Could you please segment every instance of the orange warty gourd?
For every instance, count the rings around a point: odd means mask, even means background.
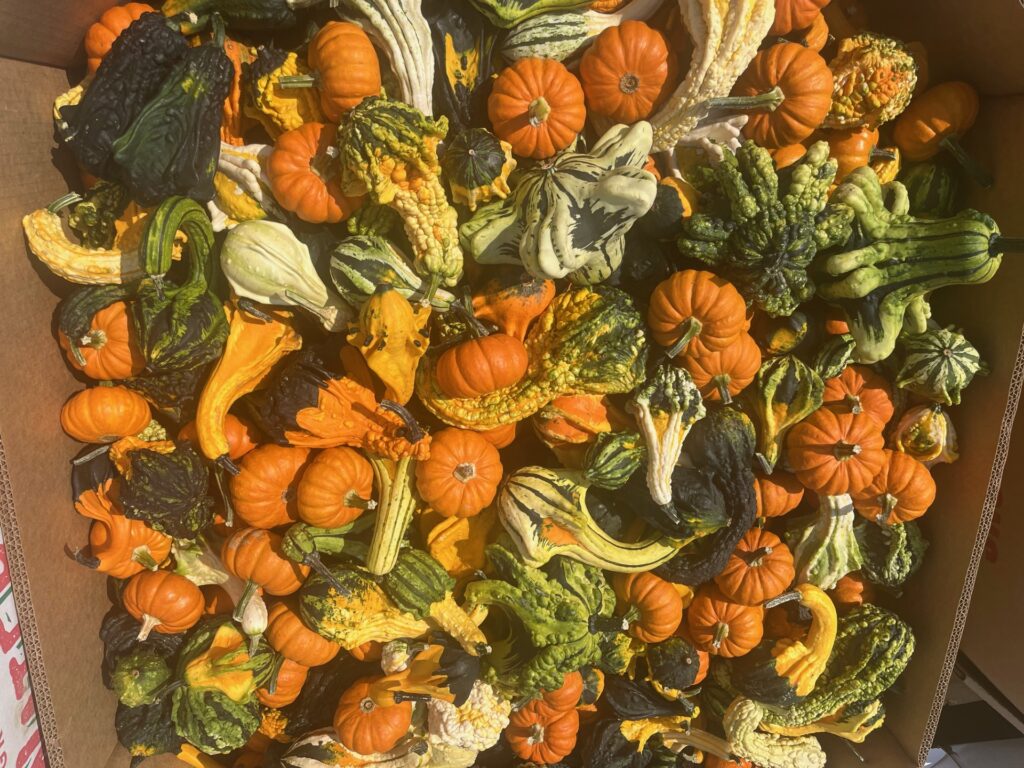
[[[497,449],[478,433],[463,429],[447,428],[433,434],[429,459],[416,463],[416,484],[420,495],[426,503],[445,517],[470,517],[478,514],[493,501],[502,477],[502,464]]]
[[[247,454],[240,463],[240,473],[230,479],[230,491],[235,513],[246,525],[259,528],[271,528],[298,521],[296,491],[299,478],[307,463],[310,453],[308,448],[282,446],[268,444],[259,447]]]
[[[759,606],[747,606],[727,600],[717,586],[703,585],[686,611],[687,628],[695,646],[711,654],[729,658],[739,657],[749,652],[761,641],[763,634],[763,609]]]
[[[629,633],[638,640],[649,643],[660,643],[672,636],[679,628],[683,614],[683,601],[674,585],[649,572],[616,574],[612,581],[617,600],[617,612],[630,618],[635,612],[636,618],[630,621]]]
[[[860,126],[855,128],[825,131],[822,135],[828,142],[830,149],[830,156],[837,161],[838,167],[835,179],[836,185],[840,182],[854,170],[868,165],[878,144],[879,138],[878,129],[867,126]]]
[[[449,397],[478,397],[514,385],[522,379],[528,367],[529,361],[525,346],[519,339],[499,332],[466,340],[443,352],[436,362],[435,373],[439,387]]]
[[[867,414],[837,413],[823,406],[791,429],[787,437],[787,455],[789,464],[798,480],[807,488],[819,494],[831,495],[844,494],[857,494],[868,486],[882,468],[885,462],[884,441],[879,423]]]
[[[288,705],[295,701],[299,695],[307,679],[309,668],[285,658],[279,667],[276,678],[276,685],[272,694],[269,689],[269,684],[257,690],[257,696],[261,704],[267,707],[278,708]]]
[[[82,359],[78,360],[71,348],[71,342],[63,332],[58,332],[58,342],[65,353],[70,365],[92,379],[100,381],[125,379],[141,373],[145,366],[145,359],[137,343],[135,331],[127,312],[127,303],[116,301],[95,313],[90,322],[90,329],[84,338],[75,340],[75,346]]]
[[[854,506],[862,516],[879,524],[888,525],[914,520],[925,514],[935,500],[936,486],[929,470],[923,463],[903,452],[886,449],[884,465],[879,473],[865,489],[853,495]]]
[[[746,304],[739,292],[732,284],[710,272],[697,270],[685,270],[676,273],[660,283],[652,293],[647,315],[647,321],[654,340],[660,345],[669,349],[673,356],[686,352],[693,355],[722,350],[737,342],[749,326],[746,314]]]
[[[798,507],[804,497],[804,488],[792,474],[777,470],[770,475],[764,476],[760,475],[755,478],[755,490],[758,517],[770,518],[783,516]]]
[[[228,444],[228,455],[231,460],[236,462],[257,447],[257,428],[248,420],[229,413],[224,420],[224,431]],[[192,442],[198,449],[198,437],[195,422],[193,421],[185,425],[178,433],[178,440]]]
[[[367,755],[386,752],[394,747],[410,728],[412,716],[412,704],[408,701],[385,706],[377,705],[372,698],[374,678],[364,678],[352,684],[340,697],[334,716],[333,725],[339,741],[347,748],[359,754]]]
[[[103,12],[98,21],[89,26],[84,39],[84,47],[87,60],[87,72],[91,74],[97,71],[102,61],[109,52],[114,42],[121,33],[144,13],[156,11],[153,7],[144,3],[129,2],[123,5],[116,5]]]
[[[769,32],[770,35],[785,35],[795,30],[803,29],[812,23],[823,7],[827,6],[830,0],[775,0],[776,12],[773,24]]]
[[[744,136],[765,147],[782,147],[802,142],[818,129],[828,113],[832,102],[833,76],[826,62],[818,53],[797,43],[783,42],[763,50],[756,55],[733,89],[733,97],[745,101],[722,102],[735,108],[751,109],[749,120],[743,130]]]
[[[306,627],[297,611],[287,601],[277,601],[268,606],[268,623],[264,636],[271,647],[285,657],[299,664],[310,667],[323,665],[332,660],[340,650],[340,645],[332,642]]]
[[[641,21],[627,20],[602,32],[585,52],[580,64],[580,76],[588,110],[593,115],[598,115],[619,123],[631,124],[648,118],[673,91],[678,74],[676,57],[662,33]]]
[[[746,605],[759,605],[782,594],[794,580],[795,574],[794,559],[789,549],[775,534],[763,529],[753,528],[740,540],[724,568],[713,580],[727,599]]]
[[[340,21],[331,21],[324,25],[308,45],[307,62],[314,73],[319,90],[321,107],[325,115],[332,123],[337,123],[366,97],[378,95],[381,89],[381,72],[377,54],[367,34],[356,24]]]
[[[728,403],[752,382],[762,364],[762,354],[760,348],[750,334],[743,332],[738,340],[722,350],[691,355],[686,353],[680,360],[682,365],[690,374],[705,401]]]
[[[244,528],[234,533],[224,544],[221,551],[221,559],[226,569],[238,578],[252,582],[262,587],[267,594],[278,596],[291,594],[299,589],[309,572],[309,567],[290,561],[282,552],[282,537],[274,532],[258,528]]]
[[[344,220],[361,205],[361,199],[345,196],[340,187],[340,169],[333,155],[337,128],[321,123],[306,123],[298,128],[281,134],[277,139],[265,169],[275,198],[284,210],[293,212],[302,220],[313,224],[336,223]]]
[[[553,59],[539,58],[524,58],[518,60],[501,72],[494,82],[492,92],[488,99],[488,117],[497,136],[510,144],[515,155],[537,159],[547,158],[571,145],[584,126],[586,115],[583,90],[579,82],[563,64]]]
[[[148,425],[151,419],[150,407],[142,396],[122,386],[105,386],[101,385],[78,392],[65,403],[60,414],[61,426],[70,437],[85,443],[111,443],[121,438],[138,434]]]
[[[316,527],[331,528],[343,526],[357,519],[372,503],[373,481],[373,468],[357,450],[342,446],[326,449],[318,453],[303,473],[297,487],[297,512],[302,521]]]
[[[863,604],[874,602],[875,598],[875,590],[873,585],[864,578],[859,571],[844,575],[829,593],[829,595],[839,610],[850,609]]]
[[[557,763],[573,751],[575,747],[579,728],[579,716],[576,709],[557,710],[549,707],[541,701],[535,700],[511,713],[509,725],[505,731],[505,737],[514,752],[520,759],[541,764]]]
[[[873,418],[882,426],[888,423],[893,416],[894,410],[890,384],[886,378],[869,367],[860,365],[851,365],[846,367],[840,376],[826,380],[823,392],[823,405],[838,413],[863,413]]]
[[[143,571],[133,576],[128,582],[122,594],[124,609],[143,624],[139,634],[139,640],[145,640],[153,630],[163,634],[177,634],[191,628],[201,618],[204,608],[204,598],[199,588],[189,579],[168,571]]]
[[[565,710],[575,708],[579,702],[584,692],[584,679],[578,670],[565,675],[562,686],[555,690],[542,692],[542,701],[549,707],[556,710]]]

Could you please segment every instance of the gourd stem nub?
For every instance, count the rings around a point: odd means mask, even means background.
[[[690,317],[681,323],[678,329],[680,337],[675,343],[666,350],[666,357],[673,358],[684,352],[691,341],[701,333],[702,329],[702,322],[695,317]]]
[[[708,99],[705,103],[709,109],[719,108],[737,110],[756,110],[761,109],[773,112],[780,106],[785,99],[785,95],[780,87],[776,86],[775,88],[755,96],[745,97],[725,97]]]
[[[531,125],[536,126],[546,121],[550,115],[552,110],[547,100],[542,96],[533,100],[528,107],[528,117]]]
[[[1024,238],[1016,237],[1005,237],[1001,235],[995,235],[990,239],[989,251],[991,255],[995,256],[1010,253],[1024,253]]]

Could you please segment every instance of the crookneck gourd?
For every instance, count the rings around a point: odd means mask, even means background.
[[[910,333],[924,333],[930,312],[925,297],[938,288],[953,285],[973,285],[988,282],[998,270],[1003,253],[1019,250],[1021,245],[1016,239],[1003,237],[991,217],[970,209],[946,219],[919,219],[907,214],[906,190],[897,181],[892,184],[896,200],[891,209],[886,206],[886,196],[873,169],[861,168],[852,172],[831,198],[830,209],[845,209],[854,218],[855,234],[843,250],[820,261],[822,275],[818,282],[818,296],[842,309],[856,343],[855,362],[874,363],[887,358],[894,350],[898,336],[905,327]]]
[[[832,589],[841,577],[861,567],[863,560],[860,547],[854,534],[854,523],[857,517],[850,495],[845,494],[836,496],[820,495],[818,513],[810,523],[796,528],[786,536],[793,551],[797,572],[797,582],[810,583],[826,589]]]
[[[793,168],[788,184],[782,184],[769,152],[748,140],[734,153],[725,152],[722,161],[714,170],[704,198],[718,201],[718,210],[696,213],[683,223],[684,233],[677,243],[683,255],[703,261],[734,284],[748,301],[772,316],[791,315],[799,305],[814,296],[814,284],[807,270],[819,249],[845,240],[833,221],[819,215],[825,207],[829,188],[835,176],[837,164],[830,157],[827,143],[819,142],[811,146],[801,162]]]
[[[557,555],[569,557],[605,570],[617,572],[632,572],[647,571],[668,561],[688,540],[658,535],[635,542],[619,541],[606,534],[594,520],[586,504],[587,486],[581,483],[579,473],[568,470],[556,470],[539,467],[526,467],[512,474],[502,488],[498,502],[499,516],[524,562],[533,567],[539,567]]]
[[[632,126],[615,126],[602,136],[588,153],[563,152],[546,165],[526,172],[520,177],[511,197],[481,207],[459,230],[463,246],[480,264],[521,263],[535,278],[568,278],[577,284],[592,285],[606,280],[622,262],[625,233],[653,206],[658,182],[644,167],[651,144],[651,125],[641,121]]]
[[[433,120],[411,105],[381,97],[370,97],[363,100],[347,117],[338,130],[345,194],[366,194],[372,202],[390,206],[402,216],[406,234],[412,246],[415,270],[429,281],[428,296],[440,285],[454,286],[462,276],[463,257],[458,238],[456,210],[449,204],[441,181],[437,147],[447,133],[447,120],[443,117]]]
[[[435,359],[427,356],[418,367],[416,392],[425,406],[446,424],[477,430],[485,430],[524,420],[560,395],[621,393],[631,391],[643,380],[647,346],[641,318],[628,295],[616,289],[600,287],[569,290],[556,297],[530,328],[526,341],[529,363],[526,375],[516,384],[479,397],[460,398],[445,396],[437,381]]]

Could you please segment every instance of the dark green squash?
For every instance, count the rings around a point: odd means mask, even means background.
[[[661,241],[674,241],[683,234],[685,220],[694,214],[694,201],[697,195],[696,190],[687,183],[673,177],[665,177],[659,181],[654,203],[649,211],[636,222],[638,230],[649,237]]]
[[[121,383],[140,394],[150,403],[152,407],[178,425],[183,425],[194,419],[200,394],[213,362],[196,367],[134,377]]]
[[[604,694],[602,700],[611,710],[617,718],[624,720],[637,720],[658,717],[669,717],[692,714],[695,706],[686,699],[671,702],[660,696],[656,689],[648,683],[640,681],[634,681],[620,675],[610,675],[606,677]]]
[[[178,734],[171,717],[171,699],[168,695],[152,704],[136,707],[128,707],[120,703],[116,709],[114,725],[119,743],[125,748],[132,757],[131,764],[132,768],[142,763],[144,759],[156,755],[177,753],[184,741]]]
[[[190,443],[176,442],[174,452],[164,453],[143,447],[127,452],[129,472],[121,480],[120,503],[127,518],[142,520],[152,527],[176,538],[193,538],[212,522],[213,514],[210,500],[207,495],[209,471],[203,458]]]
[[[686,690],[695,684],[701,668],[700,654],[690,642],[680,637],[671,637],[665,641],[648,646],[646,657],[647,681],[660,696],[669,700],[677,700],[686,695]]]
[[[152,632],[144,642],[137,640],[142,624],[125,611],[118,607],[113,607],[105,614],[98,634],[104,646],[101,667],[101,676],[103,684],[109,689],[113,688],[112,676],[119,660],[137,650],[149,650],[154,651],[167,660],[175,656],[185,640],[185,634],[168,634]]]
[[[960,182],[958,170],[945,163],[937,162],[924,162],[910,166],[901,173],[899,180],[906,188],[909,200],[909,213],[920,218],[933,219],[948,218],[957,212]]]
[[[921,566],[928,543],[924,538],[917,523],[913,521],[885,526],[880,526],[870,521],[859,519],[854,526],[854,534],[859,545],[863,560],[861,571],[868,581],[889,590],[898,590]]]
[[[234,75],[233,65],[223,50],[222,38],[211,43],[190,49],[167,76],[159,91],[146,105],[127,129],[112,145],[112,159],[116,166],[117,177],[127,186],[133,199],[143,205],[155,205],[165,198],[174,195],[189,196],[201,201],[209,201],[214,195],[213,180],[220,152],[220,128],[223,104],[228,95]]]
[[[447,145],[441,161],[442,169],[449,185],[453,202],[467,205],[473,212],[479,203],[484,203],[496,198],[505,198],[509,193],[508,176],[515,167],[515,162],[512,158],[510,145],[503,142],[485,128],[472,128],[457,133]]]
[[[158,695],[171,676],[171,670],[163,656],[153,649],[147,648],[137,648],[117,660],[112,677],[113,688],[121,703],[130,707],[134,707],[151,704],[158,700]]]
[[[227,321],[221,301],[209,288],[214,274],[212,226],[205,210],[195,201],[181,197],[170,197],[147,217],[142,242],[143,267],[148,276],[140,282],[132,311],[139,342],[147,362],[146,374],[158,374],[196,368],[220,357],[227,338]],[[175,237],[178,230],[187,234],[187,274],[180,284],[175,284],[167,275],[171,268]]]
[[[114,242],[116,231],[115,222],[124,211],[129,201],[128,191],[124,186],[115,182],[101,180],[85,193],[84,198],[73,206],[69,215],[68,224],[78,235],[82,245],[91,248],[111,248]]]
[[[246,400],[251,414],[264,434],[272,441],[281,444],[287,444],[286,432],[301,431],[295,416],[300,410],[317,406],[322,388],[330,378],[339,378],[341,374],[328,370],[325,356],[314,347],[305,347],[286,358],[266,383],[265,388]]]
[[[845,334],[828,336],[819,348],[810,361],[811,366],[823,381],[840,376],[847,366],[852,363],[856,344],[852,334]]]
[[[643,520],[657,530],[669,536],[681,539],[698,538],[711,535],[729,525],[730,519],[725,498],[716,483],[714,472],[685,466],[676,466],[672,474],[672,504],[658,505],[651,498],[642,474],[633,474],[617,496],[623,504],[632,509],[636,517]]]
[[[285,0],[168,0],[162,7],[163,14],[168,17],[179,17],[174,20],[179,22],[183,32],[190,34],[205,28],[213,14],[218,14],[229,28],[247,31],[272,31],[294,26],[297,22],[298,18],[290,3]],[[195,14],[190,16],[182,14]]]
[[[494,69],[492,64],[497,36],[481,15],[464,0],[425,0],[422,9],[431,29],[435,73],[433,95],[436,114],[448,116],[454,129],[488,125],[486,102]]]
[[[393,569],[382,577],[381,585],[385,592],[400,609],[421,619],[429,615],[431,605],[444,599],[454,588],[455,582],[435,559],[422,550],[406,549],[399,556]]]
[[[61,137],[70,147],[79,165],[95,176],[110,178],[110,161],[113,143],[126,132],[143,108],[156,94],[172,69],[185,55],[189,48],[185,38],[171,28],[160,13],[142,15],[117,37],[78,104],[60,108],[61,122],[58,127]]]
[[[583,464],[583,477],[593,486],[614,491],[627,483],[646,458],[646,448],[640,434],[630,431],[599,433],[587,452]]]
[[[614,718],[601,720],[589,727],[585,733],[581,735],[581,742],[577,749],[581,757],[580,765],[607,768],[667,768],[678,765],[688,765],[689,762],[676,762],[685,759],[660,746],[658,737],[651,739],[641,749],[638,744],[625,738],[621,730],[622,721]]]

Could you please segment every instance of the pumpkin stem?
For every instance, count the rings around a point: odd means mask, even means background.
[[[850,409],[851,413],[856,415],[862,413],[863,409],[860,396],[848,393],[844,398],[844,402]]]
[[[888,521],[891,517],[898,503],[898,498],[889,493],[880,494],[880,505],[883,511],[883,515],[879,515],[884,521]]]
[[[246,607],[253,596],[258,586],[252,579],[248,579],[239,600],[234,609],[232,616],[233,620],[240,622],[244,614]]]
[[[713,377],[712,382],[717,390],[722,404],[727,405],[731,404],[733,399],[728,385],[732,378],[727,374],[723,373]]]
[[[365,510],[371,510],[376,508],[377,502],[372,499],[365,499],[360,496],[354,491],[350,491],[345,495],[344,504],[348,507]]]
[[[632,94],[636,92],[640,85],[640,79],[635,74],[627,72],[620,78],[619,85],[619,90],[624,94]]]
[[[546,121],[550,116],[552,110],[547,100],[542,95],[532,101],[528,108],[528,117],[531,126],[535,127]]]
[[[319,78],[317,74],[303,74],[301,75],[289,75],[278,78],[278,86],[283,89],[293,89],[317,87]]]
[[[216,461],[216,464],[229,474],[233,476],[238,476],[242,470],[233,462],[227,454],[220,456]]]
[[[589,632],[593,634],[599,632],[622,632],[627,630],[629,625],[625,618],[594,615],[589,618],[588,625]]]
[[[132,560],[141,565],[146,569],[152,571],[156,571],[159,567],[159,565],[152,556],[150,551],[147,545],[143,545],[138,547],[133,551]]]
[[[968,154],[961,144],[958,137],[954,135],[948,135],[940,141],[940,146],[952,155],[974,181],[984,189],[992,188],[994,182],[990,173]]]
[[[1024,238],[1009,237],[1005,237],[1001,235],[995,235],[990,239],[989,251],[991,255],[995,256],[1010,253],[1020,253],[1024,252]]]
[[[888,149],[875,147],[870,151],[870,160],[883,160],[891,162],[896,160],[896,152],[892,149]]]
[[[833,453],[836,459],[843,461],[848,460],[859,455],[862,451],[862,447],[858,444],[853,444],[840,440],[833,446]]]
[[[105,452],[109,451],[110,447],[111,446],[103,444],[75,458],[71,462],[73,466],[80,466],[89,462],[96,458]]]
[[[225,515],[225,525],[228,527],[233,527],[234,517],[234,511],[230,493],[224,482],[224,472],[236,475],[241,472],[226,455],[220,458],[225,460],[226,464],[235,470],[233,473],[218,459],[218,467],[214,473],[215,482],[223,503]]]
[[[755,457],[764,475],[771,475],[773,472],[774,466],[762,452],[756,452]]]
[[[421,693],[411,693],[400,691],[395,691],[392,696],[395,704],[399,704],[404,702],[425,703],[429,702],[433,698],[429,694]]]
[[[767,601],[763,604],[763,608],[767,610],[785,603],[801,599],[802,595],[799,591],[793,590],[792,591],[786,592],[772,599]]]
[[[702,322],[695,317],[689,317],[679,325],[678,330],[681,334],[679,339],[670,347],[666,351],[666,356],[670,358],[674,358],[684,352],[690,342],[702,332]]]
[[[769,546],[765,546],[748,552],[741,551],[737,552],[738,556],[746,563],[748,567],[759,567],[763,565],[764,559],[774,551],[773,547]]]
[[[90,554],[85,554],[87,547],[72,550],[68,545],[65,545],[65,551],[66,555],[81,565],[94,570],[98,569],[100,563],[100,559]]]
[[[285,658],[281,653],[275,653],[274,661],[269,672],[269,680],[267,686],[268,693],[272,694],[276,693],[279,673]],[[250,645],[250,657],[255,653]]]
[[[148,614],[144,614],[142,624],[136,639],[140,642],[147,640],[150,634],[162,621],[158,618]]]
[[[466,483],[471,480],[476,476],[476,472],[475,465],[470,462],[465,462],[459,464],[453,471],[453,476],[462,483]]]
[[[528,738],[529,743],[534,744],[544,743],[544,727],[539,723],[533,723],[530,729],[530,732]]]
[[[720,621],[715,624],[715,630],[712,641],[712,646],[717,650],[729,635],[729,624]]]
[[[108,343],[107,334],[101,329],[92,329],[81,338],[77,346],[71,345],[76,349],[79,347],[89,347],[93,349],[99,349],[103,347]]]
[[[55,200],[47,206],[47,211],[54,213],[58,213],[65,208],[82,201],[84,198],[79,194],[75,192],[70,192]]]
[[[466,324],[471,335],[475,338],[481,338],[487,336],[491,333],[487,328],[476,316],[472,306],[472,299],[468,291],[464,291],[459,301],[452,304],[451,306]]]
[[[708,109],[752,110],[765,110],[773,113],[784,101],[785,95],[779,85],[772,89],[756,96],[746,97],[726,97],[714,98],[706,100],[705,105]]]
[[[401,418],[405,425],[396,432],[399,436],[403,437],[410,443],[414,443],[418,442],[424,438],[426,434],[420,426],[412,414],[403,406],[393,401],[383,398],[380,402],[380,407],[397,415]]]

